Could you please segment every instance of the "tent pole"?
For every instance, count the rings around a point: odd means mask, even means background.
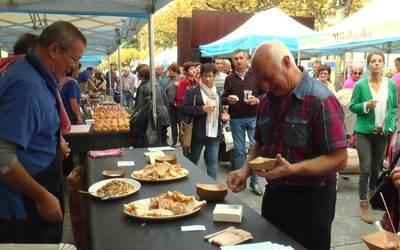
[[[152,92],[152,110],[154,122],[156,123],[157,114],[156,111],[156,89],[155,85],[156,81],[155,75],[154,54],[154,28],[153,15],[151,12],[149,15],[149,21],[148,25],[149,29],[149,50],[150,56],[149,54],[150,70],[150,80]]]
[[[108,52],[108,70],[109,78],[108,76],[109,88],[109,92],[112,97],[113,100],[112,88],[111,77],[111,68],[110,53],[110,49]]]
[[[301,51],[302,50],[298,49],[297,58],[297,62],[298,66],[300,66],[301,58],[300,60],[301,55]]]
[[[121,65],[122,67],[121,58],[121,51],[120,47],[121,47],[119,43],[118,46],[118,64],[119,72],[118,70],[119,74],[119,82],[120,98],[120,104],[123,105],[123,100],[122,83],[122,69]]]

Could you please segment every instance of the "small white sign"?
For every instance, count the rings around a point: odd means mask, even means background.
[[[133,161],[118,161],[117,164],[118,167],[127,167],[134,166],[135,164],[135,162]]]
[[[162,151],[174,151],[175,149],[173,147],[169,146],[165,146],[161,147],[152,147],[147,149],[151,152]]]
[[[206,229],[207,228],[203,225],[189,225],[187,226],[181,226],[181,230],[182,232],[189,231],[205,231]]]

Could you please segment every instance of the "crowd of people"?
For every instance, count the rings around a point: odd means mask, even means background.
[[[363,75],[363,66],[353,65],[348,79],[337,90],[330,80],[331,68],[320,61],[313,62],[311,74],[296,65],[292,53],[280,42],[267,42],[258,47],[252,57],[244,50],[234,51],[230,59],[215,57],[211,63],[185,62],[181,67],[174,62],[166,68],[162,65],[155,66],[156,111],[158,136],[161,145],[169,145],[167,130],[171,127],[171,146],[178,146],[180,123],[189,119],[193,124],[191,146],[183,149],[185,156],[197,165],[203,150],[208,175],[217,181],[219,155],[224,126],[230,126],[234,145],[234,170],[229,173],[227,181],[229,188],[235,192],[243,191],[250,176],[250,190],[257,195],[263,195],[258,178],[267,179],[262,205],[262,216],[308,249],[330,249],[331,228],[335,213],[337,172],[346,168],[349,139],[354,137],[360,163],[359,194],[361,219],[370,224],[373,220],[367,202],[376,190],[377,180],[391,134],[396,131],[398,112],[398,90],[397,73],[390,79],[383,75],[385,56],[379,52],[373,52],[368,55],[366,63],[368,74]],[[120,79],[113,64],[107,74],[90,67],[80,72],[80,60],[86,45],[86,39],[76,27],[67,22],[59,21],[50,25],[37,37],[21,37],[12,56],[0,62],[0,204],[0,242],[57,243],[61,241],[64,204],[61,160],[68,157],[70,151],[63,137],[70,125],[83,123],[80,107],[81,94],[93,91],[119,97],[122,105],[138,110],[145,109],[149,117],[152,97],[149,65],[139,64],[132,73],[131,67],[125,67]],[[259,156],[277,159],[275,167],[268,171],[251,171],[248,162]],[[345,124],[346,117],[340,100],[343,94],[348,95],[348,111],[354,113],[356,120],[351,131]],[[136,128],[144,133],[150,124],[146,117]],[[399,170],[395,169],[392,176],[396,187],[400,186]],[[146,146],[143,136],[139,138],[138,145]],[[246,142],[250,143],[250,150],[246,149]],[[122,88],[122,99],[119,92],[120,84]]]

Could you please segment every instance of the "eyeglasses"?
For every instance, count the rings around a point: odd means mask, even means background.
[[[66,48],[62,45],[59,43],[58,42],[59,47],[66,53],[64,54],[67,54],[69,58],[73,61],[75,65],[79,65],[79,62],[80,58],[77,58],[77,59],[70,55],[67,48]]]
[[[353,72],[353,75],[362,75],[362,72]]]
[[[329,73],[327,72],[321,72],[317,75],[329,75]]]

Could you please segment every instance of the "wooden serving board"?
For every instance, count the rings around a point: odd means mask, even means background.
[[[230,227],[226,229],[216,233],[204,237],[205,239],[214,244],[220,246],[230,245],[234,245],[239,244],[248,240],[253,239],[252,234],[244,230],[235,228],[236,227]]]

